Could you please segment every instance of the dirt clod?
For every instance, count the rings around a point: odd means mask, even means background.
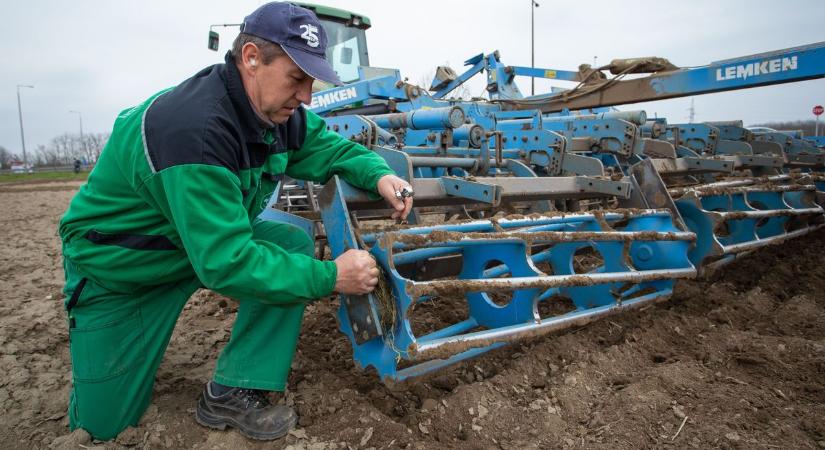
[[[92,440],[90,435],[84,429],[76,429],[71,433],[55,438],[53,442],[49,446],[50,449],[59,450],[77,449],[82,445],[86,445],[90,444]]]

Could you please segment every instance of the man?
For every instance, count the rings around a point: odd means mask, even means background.
[[[395,193],[409,187],[376,154],[327,130],[324,121],[300,105],[310,103],[312,79],[341,84],[324,58],[327,40],[323,27],[312,12],[286,3],[268,3],[247,17],[225,63],[209,67],[177,86],[119,114],[106,149],[60,222],[66,279],[65,306],[69,319],[73,382],[69,408],[70,428],[83,428],[97,439],[110,439],[137,422],[150,403],[154,378],[176,321],[187,299],[201,286],[238,299],[240,306],[230,339],[219,358],[212,381],[208,382],[197,404],[196,421],[213,428],[233,427],[252,439],[273,439],[284,435],[298,420],[291,408],[271,405],[264,392],[284,390],[306,302],[334,293],[364,294],[377,285],[378,270],[367,252],[352,250],[329,262],[313,259],[313,240],[293,226],[256,220],[282,173],[300,179],[324,182],[336,173],[355,186],[377,192],[395,208],[394,217],[407,217],[412,199],[398,200]]]

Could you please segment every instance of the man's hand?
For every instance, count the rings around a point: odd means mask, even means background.
[[[379,271],[373,258],[367,251],[362,250],[350,249],[335,259],[335,263],[337,267],[337,276],[335,286],[335,291],[344,294],[366,294],[372,291],[378,283]]]
[[[405,220],[412,208],[413,204],[413,200],[411,196],[402,197],[401,193],[406,191],[412,194],[412,188],[410,184],[398,176],[392,175],[385,175],[379,179],[376,187],[378,192],[396,211],[390,216],[394,219]]]

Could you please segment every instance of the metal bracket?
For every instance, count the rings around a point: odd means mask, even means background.
[[[440,182],[445,192],[449,195],[464,198],[490,204],[493,206],[498,206],[501,200],[501,187],[493,184],[482,183],[451,177],[441,177]]]
[[[683,157],[674,159],[651,159],[658,173],[665,175],[673,175],[696,174],[717,172],[726,173],[732,173],[734,166],[732,162],[727,160],[721,160],[698,157]]]
[[[413,178],[413,172],[412,163],[409,155],[402,151],[381,147],[374,147],[374,151],[385,160],[390,167],[396,174],[398,176],[406,181],[411,183]]]
[[[321,206],[323,220],[328,236],[332,234],[331,229],[336,228],[335,236],[343,237],[343,239],[330,239],[328,242],[333,255],[339,255],[350,249],[356,249],[360,248],[356,239],[346,203],[346,197],[342,188],[342,184],[338,176],[334,176],[319,194],[319,202]],[[382,335],[378,313],[377,302],[373,294],[366,295],[341,295],[341,307],[345,310],[354,334],[356,343],[361,344],[371,339]]]
[[[642,204],[639,204],[639,196],[633,195],[629,201],[624,203],[620,199],[620,203],[623,207],[630,206],[637,208],[666,209],[670,210],[673,215],[676,222],[683,230],[686,229],[685,223],[679,211],[667,190],[666,185],[657,171],[652,159],[645,159],[640,162],[632,166],[629,171],[631,178],[637,184],[638,190],[633,190],[641,195]]]

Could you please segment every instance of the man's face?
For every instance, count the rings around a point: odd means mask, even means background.
[[[241,70],[248,76],[244,83],[248,95],[253,105],[262,116],[274,123],[285,123],[301,103],[307,104],[311,103],[311,93],[313,78],[304,73],[288,56],[283,55],[274,58],[269,64],[263,64],[260,58],[254,57],[254,64],[250,64],[249,58],[244,63],[245,67]]]

